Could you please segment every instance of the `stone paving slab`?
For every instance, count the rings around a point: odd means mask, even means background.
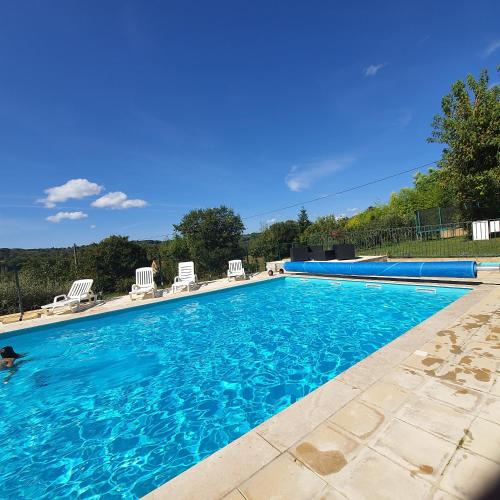
[[[319,426],[305,438],[291,448],[290,453],[323,478],[327,479],[334,476],[339,471],[363,449],[361,442],[353,436],[348,434],[342,429],[331,422],[327,421]]]
[[[326,482],[297,459],[288,453],[284,453],[261,470],[251,478],[245,482],[238,488],[247,500],[267,500],[271,498],[293,500],[299,500],[313,498],[319,496],[326,486]]]
[[[342,383],[334,379],[320,387],[294,404],[285,409],[255,428],[255,431],[279,450],[285,451],[307,433],[310,432],[337,410],[342,407],[359,393],[359,389]]]
[[[346,467],[339,472],[331,482],[332,486],[348,498],[356,499],[385,500],[391,499],[398,500],[421,498],[428,496],[432,488],[431,484],[422,480],[415,474],[409,473],[407,469],[397,464],[373,450],[367,448]]]
[[[464,434],[464,429],[467,429],[473,420],[473,415],[459,410],[450,406],[437,402],[428,398],[416,396],[406,403],[397,415],[399,419],[458,445]]]
[[[462,447],[482,456],[487,458],[500,464],[500,425],[478,417],[468,428],[463,441]]]
[[[196,476],[196,481],[191,477],[181,474],[144,497],[149,500],[154,500],[166,498],[174,498],[180,500],[190,500],[196,498],[221,498],[228,494],[246,479],[280,456],[280,452],[261,437],[251,430],[244,435],[190,469]]]
[[[412,474],[433,482],[438,481],[440,476],[456,449],[454,444],[398,419],[392,419],[372,446],[376,451],[409,470]]]
[[[485,399],[484,403],[480,407],[479,416],[484,419],[488,420],[495,423],[500,424],[500,397],[495,396],[492,389],[492,391]]]
[[[454,384],[449,382],[431,379],[417,392],[431,399],[452,406],[459,410],[465,411],[474,414],[480,407],[484,400],[485,396],[483,393]]]
[[[383,410],[394,412],[404,403],[410,393],[399,386],[380,381],[374,384],[361,394],[360,399],[374,406],[376,406]]]
[[[466,450],[459,448],[448,465],[444,473],[440,484],[440,488],[458,498],[465,500],[478,497],[487,487],[493,480],[497,479],[500,472],[500,466],[497,464],[481,456],[471,453]]]

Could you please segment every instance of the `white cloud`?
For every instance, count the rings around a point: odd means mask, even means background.
[[[91,230],[92,229],[95,229],[97,227],[95,226],[97,225],[94,224],[90,225]]]
[[[43,203],[47,208],[51,208],[55,207],[57,203],[65,202],[69,199],[82,199],[82,198],[98,194],[102,191],[103,187],[86,179],[72,179],[62,185],[49,188],[43,191],[46,193],[46,197],[38,200],[38,202]]]
[[[58,223],[62,220],[66,219],[71,220],[77,220],[86,218],[89,216],[85,213],[80,211],[76,211],[74,212],[58,212],[57,214],[50,216],[49,216],[45,219],[50,222],[57,223]]]
[[[266,224],[270,225],[271,224],[275,223],[277,220],[276,218],[273,218],[266,220]]]
[[[490,55],[494,52],[500,48],[500,39],[492,42],[484,49],[483,53],[484,57],[486,57]]]
[[[347,157],[339,159],[293,166],[285,178],[285,182],[291,191],[299,192],[310,187],[319,180],[330,175],[335,172],[340,170],[346,167],[353,162],[352,158]]]
[[[355,212],[359,210],[358,208],[349,208],[345,211],[350,212]]]
[[[99,208],[123,209],[132,208],[138,208],[143,207],[147,205],[147,201],[140,199],[129,199],[125,193],[119,191],[117,192],[110,192],[99,198],[90,204],[93,206]]]
[[[368,66],[365,70],[364,74],[366,75],[364,76],[374,76],[383,68],[388,64],[384,63],[383,64],[373,65]]]

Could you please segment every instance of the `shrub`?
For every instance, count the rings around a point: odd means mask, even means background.
[[[43,305],[53,301],[55,296],[67,293],[72,282],[63,280],[59,282],[50,280],[46,281],[33,281],[31,274],[21,272],[19,276],[19,282],[21,291],[23,307],[24,310],[30,310],[39,308]],[[3,279],[0,283],[0,314],[7,314],[14,313],[19,311],[18,299],[14,279]]]

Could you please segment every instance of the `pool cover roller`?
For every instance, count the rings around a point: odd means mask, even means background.
[[[477,265],[475,261],[453,261],[431,262],[353,262],[346,263],[338,262],[296,261],[294,262],[286,262],[283,270],[291,272],[301,272],[322,275],[346,275],[369,276],[412,277],[468,278],[477,278]]]

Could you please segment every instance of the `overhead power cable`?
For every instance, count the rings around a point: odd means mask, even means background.
[[[323,195],[312,199],[296,203],[286,206],[252,215],[244,217],[241,220],[246,220],[282,211],[284,210],[301,206],[335,196],[366,187],[389,179],[428,167],[437,163],[440,160],[436,160],[413,168],[402,171],[362,184],[358,185],[332,193]]]

